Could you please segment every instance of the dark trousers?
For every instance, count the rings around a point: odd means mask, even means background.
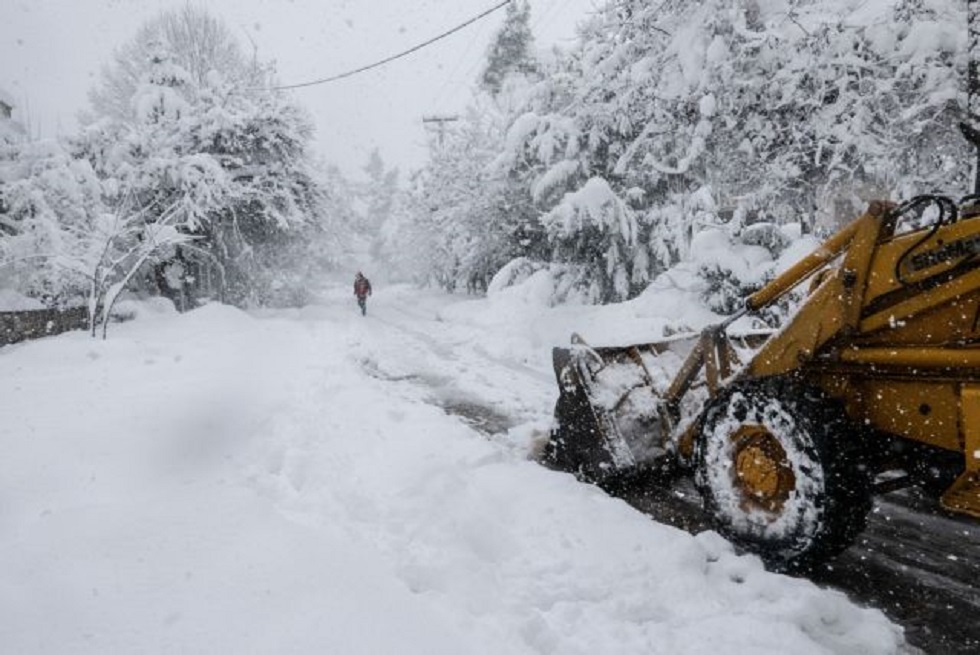
[[[361,310],[362,316],[366,314],[366,296],[358,296],[357,299],[358,304]]]

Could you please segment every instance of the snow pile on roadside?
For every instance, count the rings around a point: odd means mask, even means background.
[[[442,352],[447,377],[475,384],[442,337],[477,343],[490,354],[514,348],[507,365],[540,348],[530,343],[565,322],[559,315],[536,333],[517,316],[511,329],[483,301],[432,305],[447,332],[436,335],[406,288],[376,294],[367,319],[330,307],[255,318],[216,304],[184,315],[145,311],[132,322],[113,326],[105,343],[76,333],[0,349],[0,547],[8,573],[0,579],[0,642],[11,652],[54,653],[158,652],[317,653],[895,653],[903,646],[900,631],[877,611],[857,608],[841,594],[764,571],[754,557],[738,557],[716,534],[694,536],[660,525],[590,486],[526,461],[507,444],[490,441],[429,403],[413,376],[414,361],[437,367]],[[404,360],[380,362],[401,377],[368,366],[369,356],[398,357]],[[518,378],[483,380],[489,387],[522,385]]]

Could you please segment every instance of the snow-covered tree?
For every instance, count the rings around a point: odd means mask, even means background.
[[[371,150],[367,163],[361,168],[365,178],[355,186],[355,191],[360,218],[354,223],[355,231],[366,241],[368,251],[375,260],[382,260],[384,256],[384,238],[382,234],[385,224],[391,220],[399,194],[398,168],[388,169],[377,148]]]
[[[530,25],[530,6],[526,0],[514,0],[507,6],[504,23],[491,42],[487,54],[487,61],[479,79],[480,87],[493,96],[498,95],[502,89],[508,76],[533,76],[539,69],[534,53],[533,36]]]
[[[830,226],[854,215],[868,198],[964,187],[964,145],[955,128],[960,111],[965,48],[964,7],[941,0],[895,0],[878,3],[729,0],[647,2],[609,1],[582,30],[579,45],[526,94],[522,117],[512,122],[499,160],[510,174],[524,179],[543,217],[563,216],[563,220],[546,220],[554,261],[579,266],[602,288],[600,300],[620,299],[639,292],[653,275],[690,254],[690,245],[700,226],[735,220],[732,230],[757,221]],[[570,206],[596,208],[583,201],[601,190],[615,216],[631,216],[626,222]],[[630,231],[611,232],[619,225],[630,225]]]
[[[192,87],[205,87],[216,71],[228,85],[247,88],[261,88],[267,85],[270,68],[254,58],[245,56],[222,21],[200,7],[188,3],[182,8],[163,12],[140,27],[135,37],[118,48],[109,64],[103,68],[101,82],[89,92],[93,115],[122,121],[133,120],[138,109],[132,102],[138,88],[144,84],[149,63],[164,51],[174,67],[179,69],[185,82]]]
[[[2,219],[4,229],[0,244],[0,266],[5,284],[50,306],[88,304],[92,334],[99,324],[105,329],[114,303],[119,294],[146,265],[161,261],[173,252],[174,246],[189,239],[174,228],[175,206],[158,212],[152,207],[137,208],[133,195],[112,200],[87,160],[74,156],[58,141],[23,142],[15,160],[3,167],[2,184],[8,208]]]
[[[389,280],[398,280],[425,284],[435,282],[435,269],[442,264],[434,259],[437,255],[439,235],[434,221],[430,220],[431,205],[426,201],[426,171],[417,170],[411,173],[407,181],[407,187],[396,194],[389,216],[379,231],[377,257],[384,266]]]
[[[135,198],[144,214],[175,206],[178,212],[177,229],[193,238],[193,246],[180,250],[189,267],[188,282],[197,286],[197,293],[219,297],[239,304],[266,301],[276,285],[276,272],[285,263],[279,252],[295,240],[303,240],[302,226],[335,218],[324,211],[326,199],[322,173],[315,168],[308,151],[312,136],[310,119],[280,93],[269,89],[275,76],[272,67],[244,57],[224,26],[202,10],[188,6],[181,10],[166,12],[146,24],[132,41],[122,48],[104,74],[102,84],[92,92],[93,111],[77,147],[106,181],[110,194]]]
[[[0,276],[6,285],[51,307],[75,304],[88,295],[91,269],[86,263],[87,241],[100,217],[106,212],[101,182],[88,162],[75,157],[63,144],[54,140],[33,141],[17,140],[6,144],[0,151],[0,191],[3,197],[4,211],[0,216]]]
[[[448,132],[441,146],[432,148],[429,165],[413,182],[412,193],[416,200],[407,204],[414,212],[410,227],[403,224],[402,231],[411,230],[415,235],[414,240],[425,248],[422,259],[427,263],[423,277],[449,290],[485,292],[493,275],[512,258],[527,254],[538,245],[537,230],[526,188],[516,184],[493,165],[503,131],[500,122],[502,118],[489,104],[471,106],[455,128]]]
[[[140,274],[147,265],[169,257],[173,249],[189,241],[190,237],[175,228],[176,219],[179,215],[178,207],[173,206],[161,212],[154,212],[153,220],[147,220],[147,207],[139,206],[132,197],[120,200],[111,213],[103,213],[97,216],[90,230],[75,235],[79,246],[75,252],[66,253],[59,258],[86,278],[88,289],[88,304],[91,332],[94,337],[100,325],[104,339],[115,303],[134,277]]]
[[[362,223],[363,229],[368,232],[374,234],[389,217],[398,188],[398,180],[399,172],[397,168],[387,169],[376,147],[371,152],[367,163],[362,169],[366,179],[361,186],[360,194],[364,208],[364,219]]]

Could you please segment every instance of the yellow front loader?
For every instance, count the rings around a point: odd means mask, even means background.
[[[551,437],[542,455],[547,464],[600,484],[648,473],[643,479],[666,481],[676,473],[692,475],[705,507],[720,532],[780,570],[803,570],[845,549],[863,528],[873,495],[914,484],[940,489],[942,505],[948,510],[980,517],[980,211],[939,196],[922,196],[900,205],[879,201],[808,256],[747,299],[745,311],[694,336],[626,347],[594,348],[574,336],[571,348],[555,348],[554,362],[560,390]],[[795,289],[807,296],[783,329],[773,333],[728,334],[737,318],[774,304]],[[934,217],[927,225],[906,226],[921,218],[928,207]]]

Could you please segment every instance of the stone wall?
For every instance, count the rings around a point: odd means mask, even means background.
[[[20,341],[58,334],[71,330],[88,329],[88,310],[84,306],[60,310],[51,309],[4,312],[0,312],[0,346],[15,343]]]

